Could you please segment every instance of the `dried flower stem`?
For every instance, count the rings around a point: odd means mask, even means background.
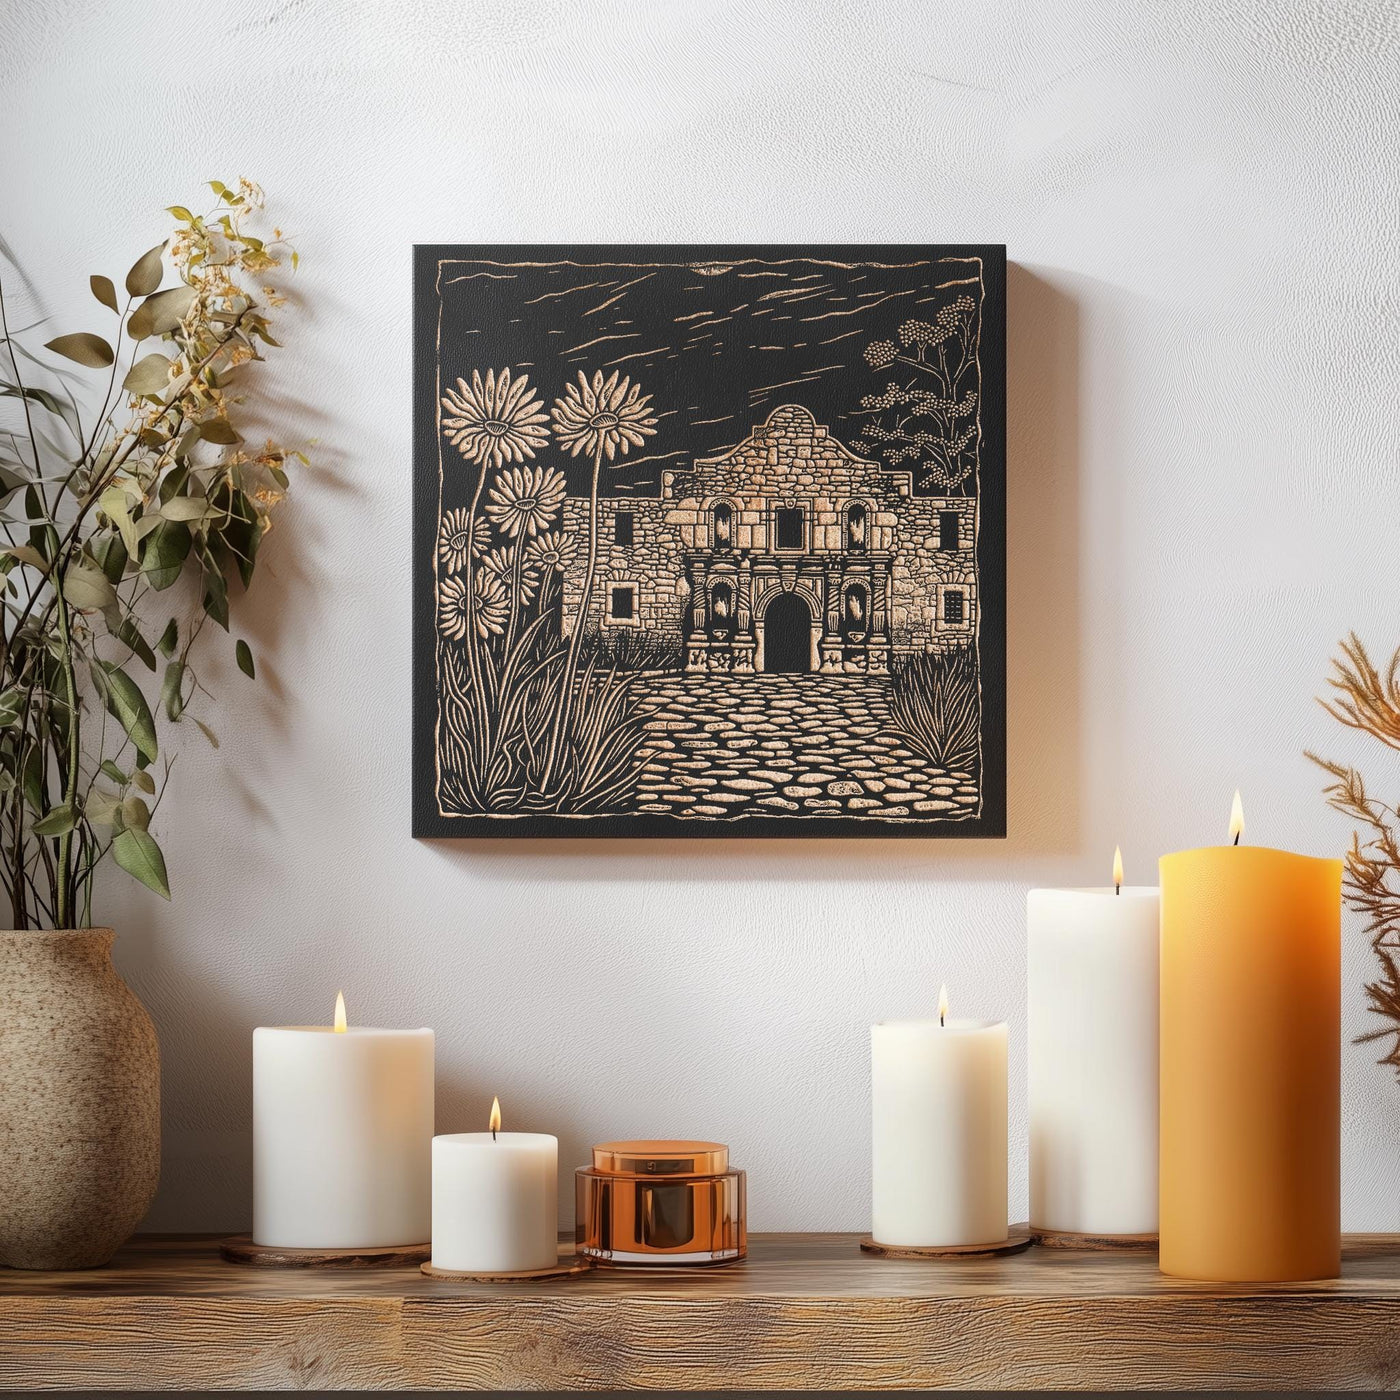
[[[1308,753],[1309,757],[1334,778],[1325,791],[1329,805],[1365,829],[1366,841],[1358,830],[1345,857],[1344,891],[1347,903],[1365,917],[1368,937],[1381,966],[1381,976],[1365,985],[1370,1010],[1390,1023],[1358,1037],[1358,1043],[1389,1039],[1389,1049],[1379,1062],[1400,1070],[1400,811],[1370,795],[1358,770]],[[1340,723],[1369,734],[1392,749],[1400,749],[1400,648],[1392,658],[1384,675],[1373,665],[1361,640],[1353,633],[1343,642],[1328,682],[1337,698],[1318,702]]]

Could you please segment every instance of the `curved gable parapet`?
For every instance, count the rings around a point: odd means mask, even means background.
[[[774,408],[763,423],[755,425],[748,436],[723,452],[695,459],[685,487],[687,495],[723,496],[735,493],[785,495],[808,493],[815,488],[849,497],[912,495],[912,472],[889,469],[877,461],[861,457],[837,438],[804,405],[788,403]]]

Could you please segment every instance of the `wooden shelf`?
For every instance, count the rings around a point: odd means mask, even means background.
[[[139,1238],[104,1270],[43,1275],[0,1270],[0,1387],[98,1389],[671,1389],[1188,1388],[1385,1389],[1400,1380],[1400,1236],[1349,1236],[1343,1279],[1315,1284],[1227,1287],[1172,1281],[1157,1273],[1154,1256],[1034,1249],[1020,1256],[962,1261],[892,1261],[861,1253],[856,1235],[756,1235],[743,1265],[717,1270],[597,1271],[576,1279],[506,1285],[457,1283],[427,1278],[415,1270],[272,1270],[225,1264],[209,1238]]]

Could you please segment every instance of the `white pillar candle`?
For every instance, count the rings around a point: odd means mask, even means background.
[[[1121,886],[1121,867],[1114,887],[1031,891],[1028,896],[1029,1092],[1030,1215],[1031,1226],[1053,1231],[1107,1235],[1156,1233],[1158,1226],[1158,1072],[1159,896],[1156,888]]]
[[[1004,1022],[947,1019],[944,994],[938,1020],[883,1022],[872,1027],[872,1234],[877,1243],[893,1246],[945,1246],[1001,1242],[1008,1234],[1007,1150],[1007,1026]]]
[[[338,998],[336,1026],[258,1027],[253,1034],[254,1090],[254,1241],[260,1245],[315,1249],[387,1247],[427,1242],[430,1231],[431,1142],[434,1128],[434,1038],[431,1029],[393,1030],[344,1025],[343,1004]]]
[[[557,1138],[546,1134],[499,1131],[499,1103],[493,1102],[491,1131],[436,1136],[432,1143],[432,1265],[439,1270],[469,1273],[504,1273],[551,1268],[558,1260]]]

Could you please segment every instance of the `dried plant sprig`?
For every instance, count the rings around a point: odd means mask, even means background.
[[[1353,631],[1341,644],[1342,656],[1333,659],[1333,670],[1327,681],[1339,698],[1319,701],[1325,710],[1344,725],[1368,733],[1390,747],[1400,750],[1400,648],[1391,659],[1386,673],[1383,677],[1371,660],[1364,645]]]
[[[267,240],[251,231],[264,200],[257,185],[242,179],[234,187],[211,181],[216,206],[204,215],[173,205],[174,233],[129,268],[121,295],[110,277],[93,275],[92,295],[116,320],[111,336],[82,331],[56,337],[43,348],[98,375],[90,425],[62,378],[10,331],[0,279],[0,394],[22,408],[20,430],[0,432],[0,876],[16,928],[90,923],[93,874],[105,856],[163,897],[170,897],[164,856],[148,826],[166,788],[171,760],[157,740],[165,725],[180,721],[200,684],[191,651],[207,620],[228,631],[229,574],[249,585],[271,514],[288,486],[286,466],[301,453],[249,447],[233,422],[244,367],[272,345],[268,310],[284,301],[267,277],[292,252],[277,229]],[[199,582],[193,615],[148,632],[152,597],[188,575]],[[163,673],[158,704],[146,699],[137,665]],[[234,645],[236,665],[251,678],[256,669],[246,640]],[[45,378],[21,377],[20,358],[44,366]],[[167,259],[179,280],[164,288]]]
[[[1353,833],[1352,845],[1345,857],[1344,893],[1348,904],[1366,919],[1365,929],[1380,965],[1380,976],[1365,985],[1369,1009],[1389,1023],[1356,1038],[1359,1043],[1389,1041],[1388,1051],[1379,1061],[1400,1071],[1400,810],[1368,794],[1359,770],[1309,753],[1308,757],[1334,778],[1324,791],[1330,806],[1364,829]],[[1392,658],[1384,678],[1372,663],[1362,643],[1353,632],[1341,645],[1342,655],[1334,660],[1329,683],[1341,698],[1319,701],[1337,721],[1368,734],[1392,748],[1400,748],[1400,648]]]

